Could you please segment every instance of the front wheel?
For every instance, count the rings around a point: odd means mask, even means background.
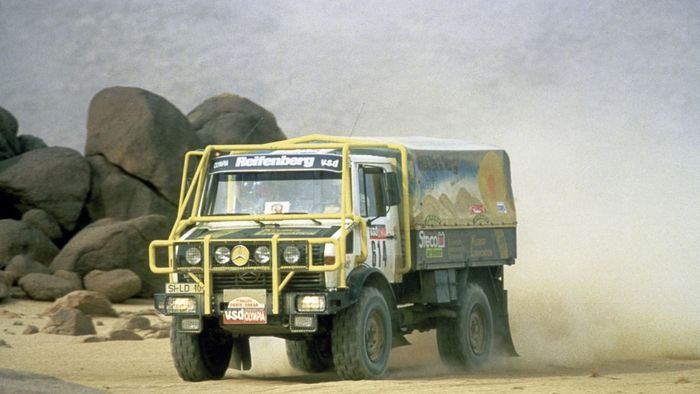
[[[286,351],[290,365],[296,369],[306,372],[312,373],[323,372],[327,371],[333,368],[333,361],[330,338],[327,336],[316,336],[300,340],[286,340]]]
[[[481,366],[487,362],[490,356],[493,342],[493,316],[489,301],[484,291],[479,285],[472,283],[461,293],[456,318],[439,321],[437,329],[437,337],[438,349],[444,364],[469,368],[475,368]]]
[[[183,380],[193,382],[219,379],[223,377],[228,367],[232,351],[233,339],[231,335],[218,327],[216,319],[206,319],[202,322],[204,326],[201,333],[193,333],[181,332],[177,330],[180,318],[175,316],[172,323],[170,336],[172,357],[178,374]]]
[[[332,333],[332,347],[333,359],[337,372],[342,378],[357,380],[381,376],[387,369],[392,340],[392,327],[389,309],[386,301],[380,291],[375,288],[369,287],[364,288],[359,301],[337,314],[334,319]]]

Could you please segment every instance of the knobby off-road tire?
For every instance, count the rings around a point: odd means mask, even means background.
[[[331,346],[330,337],[326,336],[321,337],[316,336],[301,340],[286,340],[286,351],[289,362],[293,368],[306,372],[313,373],[324,372],[332,369],[334,365]]]
[[[444,319],[438,323],[437,332],[437,342],[441,360],[448,365],[465,367],[469,370],[484,365],[489,359],[492,350],[494,333],[493,324],[493,315],[489,301],[484,291],[479,285],[473,283],[467,285],[466,289],[461,292],[457,310],[457,317],[453,319]]]
[[[387,368],[392,341],[392,325],[388,305],[380,291],[375,288],[369,287],[364,288],[359,301],[337,314],[334,319],[332,333],[332,349],[333,359],[338,375],[343,378],[357,380],[381,376]]]
[[[233,342],[232,336],[219,328],[216,320],[203,320],[204,327],[200,334],[178,332],[179,318],[174,316],[170,332],[171,352],[178,375],[184,380],[193,382],[219,379],[223,377],[229,365]]]

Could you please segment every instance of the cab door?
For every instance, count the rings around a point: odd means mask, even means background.
[[[358,164],[357,173],[357,195],[355,199],[355,211],[368,220],[368,257],[364,264],[369,267],[380,269],[390,281],[394,281],[396,265],[402,261],[402,257],[400,241],[399,212],[398,205],[389,205],[387,177],[396,175],[389,164],[377,163],[378,164]]]

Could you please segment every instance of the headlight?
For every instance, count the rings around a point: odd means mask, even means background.
[[[226,264],[230,262],[231,260],[231,251],[227,247],[221,246],[216,249],[214,254],[215,256],[215,260],[220,264]]]
[[[197,303],[195,299],[191,297],[170,297],[166,299],[165,307],[166,313],[176,313],[193,314],[197,312]]]
[[[324,295],[302,295],[296,297],[296,308],[298,312],[323,312],[326,308],[326,299]]]
[[[266,246],[260,246],[255,250],[254,257],[256,262],[260,264],[268,264],[271,258],[271,253],[270,249]]]
[[[290,264],[294,264],[298,262],[301,256],[301,254],[299,248],[295,246],[287,246],[284,250],[283,255],[285,262],[289,263]]]
[[[196,247],[190,247],[190,248],[186,250],[185,259],[189,265],[196,265],[200,263],[202,258],[202,255],[200,250]]]

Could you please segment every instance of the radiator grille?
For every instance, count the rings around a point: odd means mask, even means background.
[[[242,272],[240,273],[218,274],[213,275],[213,284],[214,292],[223,292],[224,289],[231,289],[235,288],[244,289],[272,289],[272,274],[269,272]],[[285,290],[298,291],[316,290],[324,287],[324,274],[313,272],[296,272],[290,282],[286,285]],[[284,278],[287,273],[280,273],[280,283]]]

